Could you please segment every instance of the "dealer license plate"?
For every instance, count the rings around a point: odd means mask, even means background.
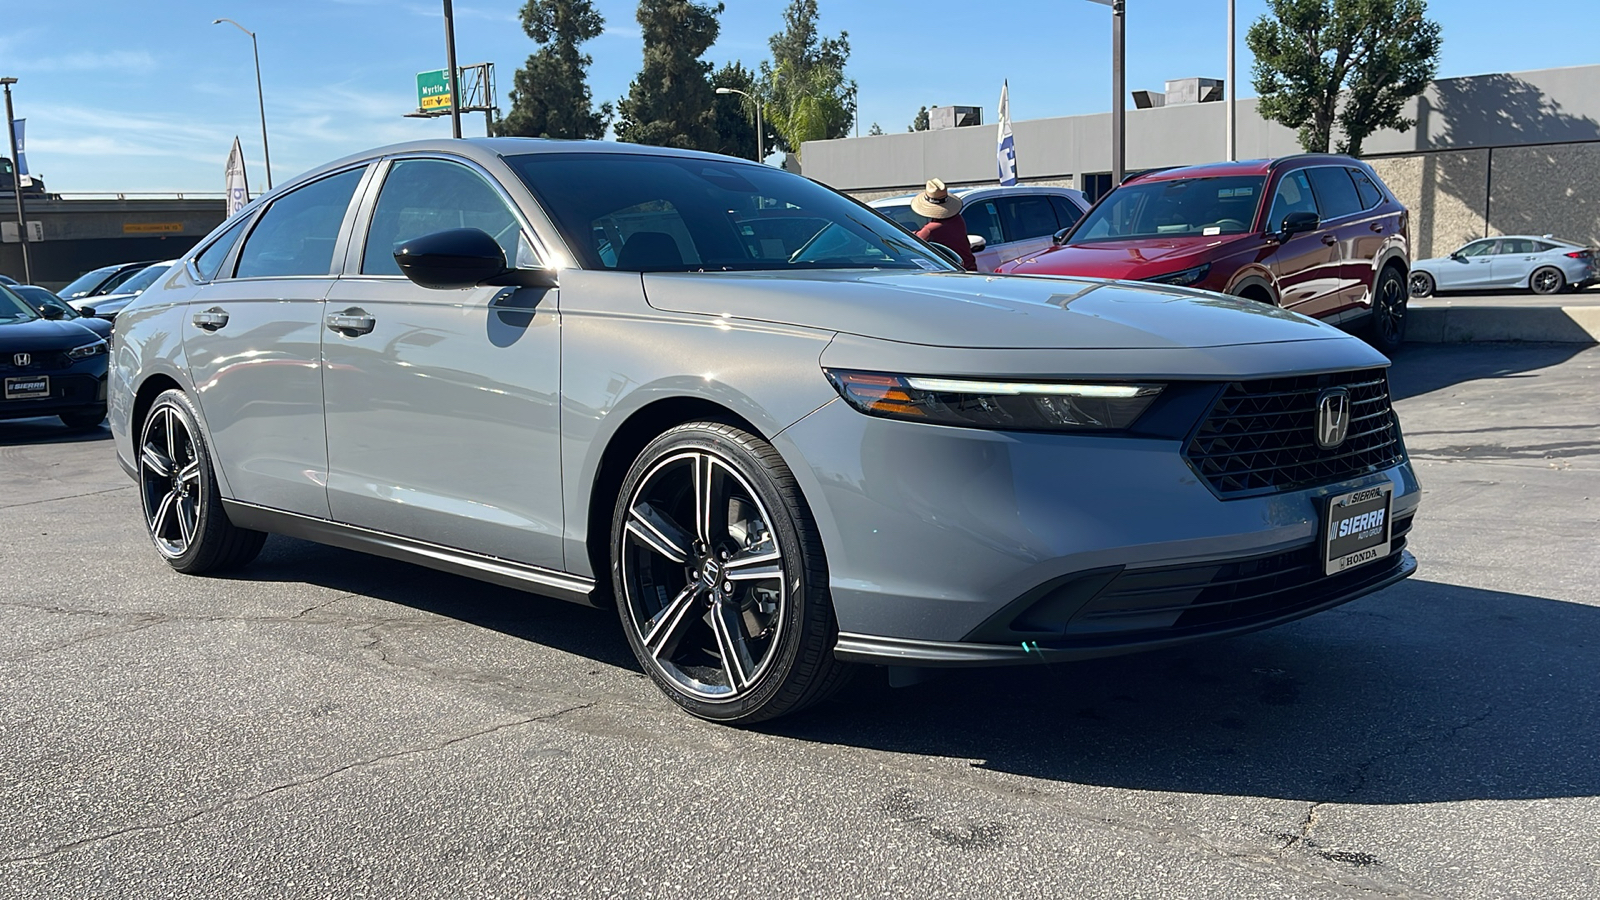
[[[1393,485],[1387,483],[1332,497],[1328,502],[1323,543],[1325,574],[1332,575],[1387,557],[1390,551],[1391,537],[1390,517]]]
[[[23,376],[6,378],[4,382],[4,398],[8,400],[49,397],[50,393],[49,376]]]

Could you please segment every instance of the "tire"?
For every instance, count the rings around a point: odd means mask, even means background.
[[[611,533],[611,570],[619,615],[628,640],[642,668],[665,694],[691,715],[722,724],[751,724],[798,711],[833,694],[854,670],[832,656],[837,632],[819,533],[792,474],[770,444],[734,426],[712,422],[692,422],[670,429],[645,447],[627,472],[614,509]]]
[[[258,555],[266,538],[264,533],[235,527],[223,509],[211,457],[191,401],[181,390],[168,390],[157,397],[146,414],[135,445],[141,501],[147,532],[156,548],[172,568],[189,575],[224,571],[245,565]]]
[[[1368,342],[1377,349],[1387,354],[1391,354],[1399,350],[1404,342],[1409,298],[1405,279],[1395,267],[1386,267],[1380,273],[1375,287],[1368,330]]]
[[[58,417],[67,428],[74,430],[87,430],[99,426],[104,420],[106,416],[106,409],[103,405],[92,409],[60,414]]]
[[[1428,297],[1434,294],[1437,290],[1435,279],[1428,272],[1414,271],[1409,276],[1409,292],[1411,297]]]
[[[1531,273],[1529,281],[1529,287],[1535,294],[1550,295],[1561,293],[1566,288],[1566,278],[1559,268],[1552,267],[1542,267]]]

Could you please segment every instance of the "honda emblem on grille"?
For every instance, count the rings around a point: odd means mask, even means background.
[[[31,353],[18,353],[13,356],[14,365],[18,367],[25,367],[31,365],[32,361]]]
[[[1347,436],[1350,418],[1350,399],[1348,390],[1342,387],[1335,387],[1324,390],[1317,398],[1317,419],[1315,428],[1317,445],[1324,449],[1335,449],[1344,442]]]

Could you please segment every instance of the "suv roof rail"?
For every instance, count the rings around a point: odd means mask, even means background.
[[[1125,184],[1137,177],[1186,167],[1184,166],[1163,166],[1126,174],[1119,184]]]
[[[1274,158],[1267,164],[1269,173],[1281,164],[1292,161],[1315,158],[1335,158],[1359,162],[1360,160],[1350,155],[1330,152],[1306,152]]]

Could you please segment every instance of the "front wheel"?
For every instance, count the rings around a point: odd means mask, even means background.
[[[849,668],[835,659],[831,650],[837,635],[820,538],[794,477],[771,445],[735,427],[710,421],[681,425],[656,438],[637,457],[624,480],[614,512],[611,537],[613,581],[624,631],[641,666],[664,692],[689,713],[712,721],[747,724],[797,711],[828,696],[843,682]]]
[[[1534,293],[1542,295],[1552,295],[1560,293],[1566,286],[1565,276],[1559,269],[1552,267],[1544,267],[1534,271],[1530,277],[1529,286]]]
[[[1410,297],[1428,297],[1435,293],[1436,289],[1435,279],[1428,272],[1414,271],[1410,274],[1409,283]]]
[[[1408,300],[1406,284],[1399,272],[1393,268],[1386,268],[1380,273],[1372,303],[1369,342],[1377,349],[1387,354],[1392,354],[1400,349],[1405,337]]]
[[[192,402],[181,390],[168,390],[157,397],[147,413],[134,448],[138,456],[138,478],[147,531],[158,551],[175,570],[188,574],[199,574],[239,567],[254,559],[263,546],[266,534],[236,527],[228,518],[222,506],[211,458],[204,441]]]

